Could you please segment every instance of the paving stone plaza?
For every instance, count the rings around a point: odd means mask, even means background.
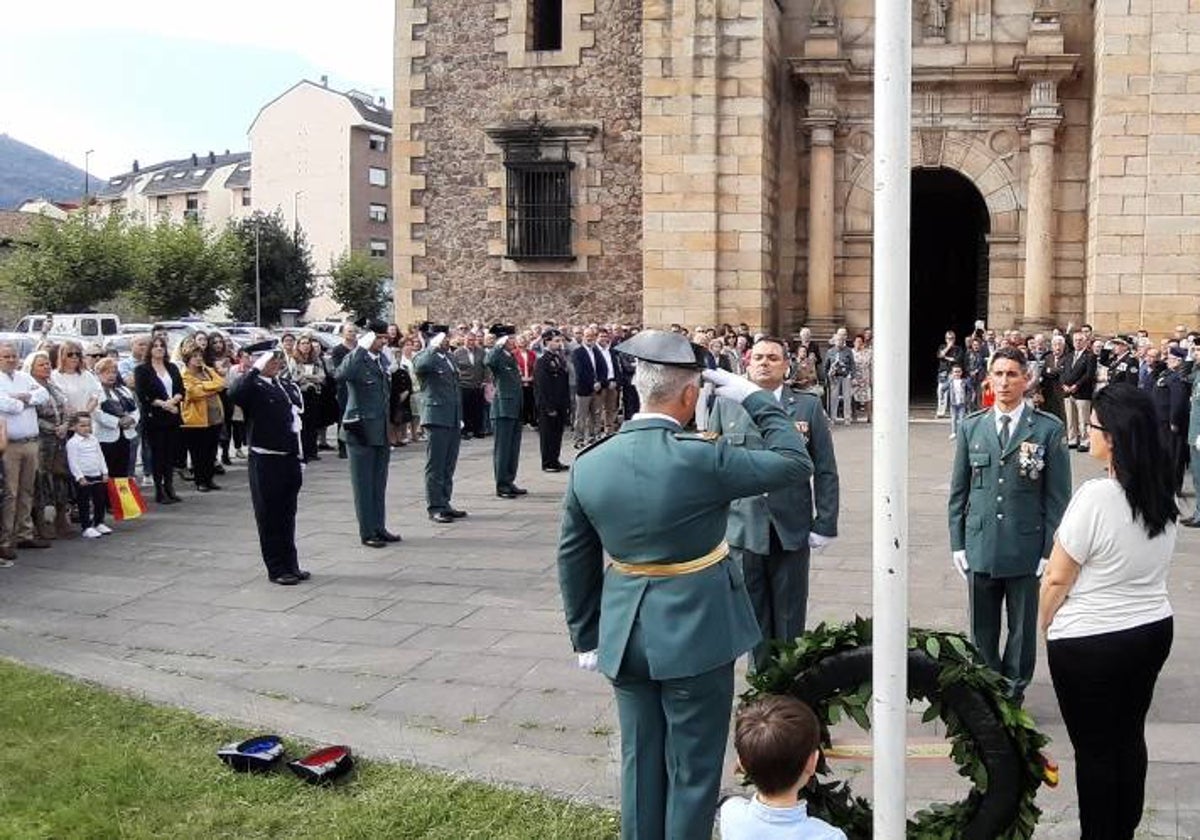
[[[559,505],[566,476],[539,471],[536,436],[526,431],[520,480],[530,495],[513,501],[496,498],[491,477],[491,440],[464,442],[454,502],[471,515],[460,523],[440,526],[426,519],[422,491],[423,450],[411,446],[392,452],[387,521],[405,540],[381,551],[359,545],[345,462],[328,456],[308,468],[297,525],[301,562],[314,576],[296,588],[270,585],[260,560],[243,465],[229,469],[222,492],[187,496],[184,503],[116,527],[116,534],[99,541],[65,540],[46,551],[22,551],[16,567],[0,571],[0,655],[265,731],[349,744],[362,754],[424,765],[616,807],[619,745],[611,691],[603,677],[576,670],[560,607],[554,564]],[[1200,837],[1200,601],[1200,533],[1181,529],[1169,590],[1176,615],[1174,648],[1158,686],[1148,731],[1151,762],[1143,837]],[[941,423],[912,423],[910,612],[913,625],[964,629],[966,590],[949,562],[945,506],[953,450]],[[835,429],[842,484],[841,539],[813,564],[809,620],[843,620],[870,613],[870,432],[866,426]],[[1070,753],[1044,663],[1039,661],[1038,677],[1027,694],[1026,707],[1055,742],[1050,749],[1064,767],[1061,787],[1038,795],[1045,814],[1038,838],[1078,837]],[[910,759],[909,809],[965,791],[948,758]],[[869,795],[869,761],[842,761],[834,765]],[[1099,474],[1095,461],[1072,454],[1075,483]],[[938,743],[937,729],[913,723],[913,742]],[[843,735],[866,743],[870,736],[852,729]]]

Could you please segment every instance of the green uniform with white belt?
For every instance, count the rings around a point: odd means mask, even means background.
[[[687,433],[665,415],[635,416],[616,434],[575,459],[566,493],[558,555],[559,579],[572,642],[576,652],[597,651],[599,670],[611,680],[616,695],[622,741],[622,838],[643,840],[708,838],[712,831],[733,697],[733,660],[759,643],[760,632],[739,566],[729,558],[724,540],[730,504],[736,499],[808,482],[813,467],[795,423],[768,391],[747,396],[743,405],[765,442],[762,450],[736,446],[707,435]],[[615,561],[605,570],[605,553]]]

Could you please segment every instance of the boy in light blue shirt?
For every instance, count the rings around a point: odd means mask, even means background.
[[[720,806],[718,821],[721,840],[847,840],[844,832],[817,818],[808,816],[805,804],[799,801],[799,792],[814,774],[819,757],[820,726],[812,710],[802,702],[790,696],[768,695],[741,708],[736,717],[734,744],[738,759],[738,769],[752,780],[757,790],[752,798],[732,797]]]

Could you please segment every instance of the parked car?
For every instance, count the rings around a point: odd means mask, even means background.
[[[134,323],[126,322],[122,324],[120,332],[124,335],[149,334],[153,327],[153,323],[143,323],[145,322]]]
[[[100,339],[121,334],[121,321],[117,315],[110,313],[67,313],[63,314],[51,314],[29,315],[21,319],[15,327],[13,332],[40,335],[47,332],[87,339]],[[50,322],[47,329],[47,318]]]

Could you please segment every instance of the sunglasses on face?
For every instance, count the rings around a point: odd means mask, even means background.
[[[103,358],[104,354],[100,353],[98,354],[89,354],[88,353],[87,358],[94,359]]]

